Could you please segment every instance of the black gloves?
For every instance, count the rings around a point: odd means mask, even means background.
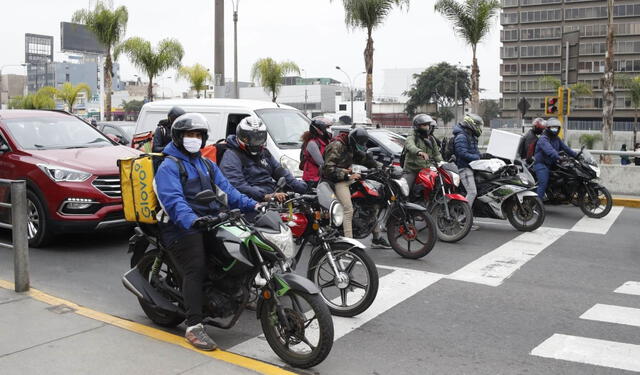
[[[493,158],[493,155],[492,155],[488,153],[483,153],[480,155],[480,159],[489,159]]]
[[[213,226],[228,219],[229,215],[225,212],[221,212],[218,216],[205,216],[197,218],[193,223],[192,226],[193,229],[206,231]]]

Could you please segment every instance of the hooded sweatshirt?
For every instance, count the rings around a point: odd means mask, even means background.
[[[472,161],[480,159],[480,154],[478,148],[478,141],[476,137],[469,133],[469,131],[464,128],[458,123],[453,129],[454,143],[456,162],[457,167],[461,169],[464,168],[470,168],[469,163]]]

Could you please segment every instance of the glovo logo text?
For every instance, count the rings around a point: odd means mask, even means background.
[[[137,163],[134,166],[134,172],[137,178],[140,183],[140,187],[138,190],[139,197],[137,204],[139,212],[146,218],[152,218],[152,212],[150,206],[151,202],[150,201],[149,186],[150,182],[148,180],[149,176],[146,170],[142,168],[141,164]]]

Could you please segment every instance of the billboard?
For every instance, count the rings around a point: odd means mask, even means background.
[[[105,47],[98,41],[93,33],[86,28],[85,25],[67,22],[61,22],[61,50],[64,52],[74,52],[88,54],[97,54],[104,55],[106,51]]]

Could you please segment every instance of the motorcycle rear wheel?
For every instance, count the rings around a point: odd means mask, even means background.
[[[270,347],[283,361],[297,368],[308,368],[317,365],[327,357],[332,348],[334,336],[334,330],[332,318],[328,308],[319,294],[312,295],[298,290],[291,290],[277,299],[284,310],[284,314],[289,324],[289,329],[281,322],[277,312],[278,303],[275,298],[265,300],[260,313],[261,326]]]
[[[151,304],[142,299],[138,299],[140,305],[143,310],[149,319],[159,326],[171,328],[178,325],[184,321],[184,317],[178,314],[158,309]],[[181,282],[178,281],[176,276],[177,274],[172,265],[163,259],[160,265],[159,274],[166,284],[180,290],[181,288]],[[156,258],[162,254],[158,251],[150,251],[141,258],[137,266],[143,276],[151,283],[151,272]],[[165,296],[171,299],[166,293]]]
[[[443,204],[437,204],[432,207],[431,212],[431,216],[433,217],[437,227],[438,238],[440,241],[452,243],[460,240],[467,236],[471,229],[473,222],[473,215],[469,204],[465,202],[457,200],[451,200],[448,205],[450,216],[449,220],[446,219],[446,213]]]
[[[602,186],[591,186],[597,196],[598,200],[600,204],[596,206],[587,191],[579,196],[579,206],[583,213],[589,217],[594,218],[601,218],[607,215],[610,211],[612,207],[612,197],[610,193],[606,187]],[[598,211],[599,208],[602,208],[602,211]],[[602,203],[604,200],[604,206]]]
[[[505,204],[505,213],[511,225],[516,229],[520,231],[534,231],[542,225],[545,219],[545,209],[542,200],[536,196],[525,196],[521,205],[516,196],[511,196]]]
[[[426,211],[410,211],[405,219],[404,214],[399,209],[391,213],[387,225],[387,236],[390,244],[394,251],[404,258],[415,259],[421,258],[427,255],[433,248],[437,239],[437,231],[435,222]]]
[[[335,261],[340,272],[345,274],[347,281],[345,285],[338,281],[324,249],[317,249],[309,261],[307,277],[319,287],[321,296],[333,315],[347,317],[353,317],[365,311],[374,301],[378,292],[379,278],[376,266],[372,259],[361,249],[345,244],[330,244]]]

